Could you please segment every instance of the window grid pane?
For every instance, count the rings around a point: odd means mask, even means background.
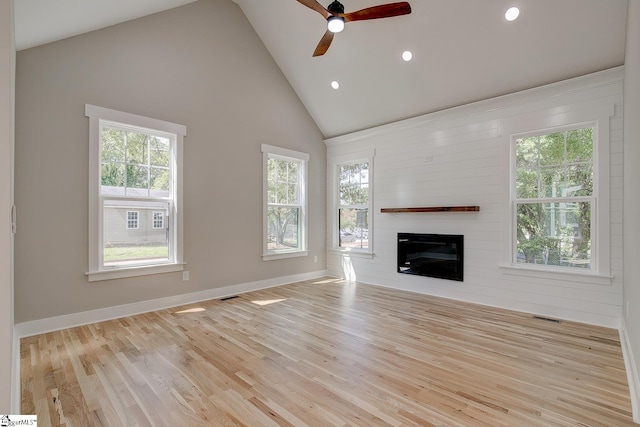
[[[339,166],[339,202],[340,206],[349,205],[367,204],[369,196],[369,173],[368,162],[348,164]]]
[[[140,131],[126,131],[114,125],[103,124],[100,131],[101,149],[101,195],[116,195],[136,197],[156,197],[165,198],[170,196],[171,170],[171,139],[166,137]]]
[[[299,177],[300,161],[294,160],[287,160],[275,158],[268,158],[268,203],[284,205],[299,205],[300,195]]]
[[[368,208],[338,208],[339,228],[339,247],[344,248],[348,248],[369,249],[369,212]]]
[[[268,233],[267,248],[271,251],[301,249],[301,235],[300,237],[301,226],[300,222],[301,218],[301,207],[279,206],[268,206]]]
[[[580,268],[591,268],[591,212],[592,202],[581,202],[525,203],[517,203],[517,263],[540,264]]]
[[[546,135],[521,138],[516,140],[516,199],[553,197],[586,196],[593,196],[593,127],[554,133]]]

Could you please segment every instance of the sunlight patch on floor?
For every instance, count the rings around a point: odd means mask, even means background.
[[[196,308],[187,309],[179,311],[178,311],[174,314],[180,314],[195,313],[205,311],[205,308],[199,307],[194,307]]]
[[[354,302],[357,288],[357,284],[355,283],[346,283],[344,287],[343,285],[342,292],[342,299],[343,305],[347,306],[351,306]]]
[[[324,284],[335,283],[339,282],[339,279],[333,278],[328,278],[328,279],[316,281],[313,282],[313,284]]]
[[[280,302],[287,300],[285,299],[274,299],[272,300],[257,300],[251,301],[252,303],[260,306],[264,306]]]

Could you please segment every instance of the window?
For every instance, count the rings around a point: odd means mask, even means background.
[[[152,220],[153,222],[153,229],[164,229],[164,212],[162,212],[154,211]]]
[[[595,138],[597,134],[595,124],[557,130],[540,134],[532,134],[514,137],[515,171],[513,214],[515,229],[514,263],[574,269],[591,270],[595,268],[596,235],[594,231],[596,222],[596,190],[594,168]]]
[[[127,211],[127,229],[138,229],[139,227],[139,212],[137,211]]]
[[[264,180],[264,210],[263,241],[263,259],[267,260],[295,256],[307,256],[306,229],[306,174],[308,158],[308,154],[262,144]]]
[[[186,133],[184,126],[86,104],[85,113],[90,118],[90,248],[90,262],[88,275],[90,281],[182,270],[182,221],[179,214],[181,201],[181,160],[183,138]]]
[[[372,223],[371,213],[372,209],[372,169],[374,152],[353,155],[336,157],[330,160],[330,186],[333,211],[331,215],[331,243],[334,250],[349,251],[371,254],[373,246]]]
[[[339,190],[338,219],[338,246],[342,248],[350,248],[365,249],[369,248],[369,171],[369,163],[366,161],[354,163],[339,165]]]

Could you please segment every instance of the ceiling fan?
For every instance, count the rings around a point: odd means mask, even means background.
[[[298,2],[319,13],[327,20],[327,30],[317,46],[313,54],[314,57],[324,55],[332,43],[335,33],[342,31],[346,22],[375,19],[405,15],[411,13],[411,8],[408,2],[403,2],[391,3],[367,8],[352,12],[345,13],[343,5],[337,0],[335,0],[326,8],[315,0],[297,0]]]

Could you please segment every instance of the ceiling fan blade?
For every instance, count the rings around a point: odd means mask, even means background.
[[[363,20],[367,20],[391,17],[409,14],[411,13],[411,8],[409,2],[400,2],[396,3],[393,3],[376,6],[371,7],[352,12],[342,14],[338,15],[344,17],[346,22]]]
[[[331,16],[331,13],[319,3],[315,0],[297,0],[298,2],[319,13],[326,19],[330,16]]]
[[[328,30],[327,30],[317,46],[313,54],[313,57],[324,55],[330,46],[334,37],[334,33]]]

